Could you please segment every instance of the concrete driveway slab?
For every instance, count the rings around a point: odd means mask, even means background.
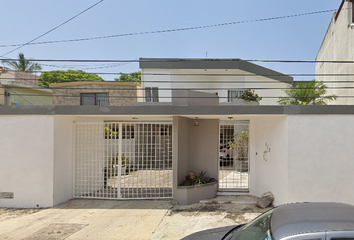
[[[0,239],[53,239],[54,235],[59,231],[63,232],[63,237],[54,239],[150,239],[152,234],[158,226],[167,212],[172,206],[171,201],[153,200],[131,201],[95,200],[77,200],[69,201],[52,208],[43,210],[32,214],[6,220],[0,222]],[[53,223],[57,227],[52,231],[47,231]],[[81,227],[75,232],[69,225]],[[41,234],[41,238],[32,238],[39,233]],[[70,230],[70,235],[64,233]]]
[[[23,239],[28,240],[41,239],[96,239],[149,240],[165,239],[176,240],[195,232],[207,229],[246,223],[268,209],[260,209],[256,207],[254,196],[219,196],[199,203],[186,206],[174,204],[167,200],[129,200],[125,201],[84,199],[75,199],[48,209],[0,209],[0,239]]]

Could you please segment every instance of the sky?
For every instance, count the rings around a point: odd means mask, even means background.
[[[255,20],[336,9],[340,6],[341,0],[276,0],[260,1],[238,0],[137,0],[70,0],[51,1],[45,0],[12,0],[1,2],[1,30],[0,45],[22,44],[31,41],[83,11],[96,3],[101,2],[77,17],[34,42],[65,40],[174,29],[203,26],[224,23]],[[32,59],[115,60],[136,60],[141,57],[150,58],[233,58],[265,60],[315,60],[317,54],[334,12],[323,13],[265,21],[257,21],[184,31],[116,37],[85,41],[55,43],[49,44],[27,45],[2,57],[17,58],[18,52],[23,52],[26,58]],[[107,81],[119,76],[119,72],[127,73],[141,70],[138,63],[93,63],[39,62],[45,71],[71,69],[97,73]],[[314,74],[315,70],[314,64],[306,63],[268,63],[256,62],[256,64],[287,74]],[[0,56],[17,48],[13,47],[0,47]],[[311,80],[315,77],[296,76],[293,80]]]

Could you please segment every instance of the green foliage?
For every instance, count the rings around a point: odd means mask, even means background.
[[[310,83],[304,84],[300,82],[295,86],[290,87],[284,91],[289,97],[283,97],[279,98],[278,103],[281,105],[327,105],[327,101],[332,101],[337,99],[337,95],[329,95],[325,96],[326,92],[327,86],[321,81],[312,80]]]
[[[7,66],[14,70],[26,72],[33,72],[38,70],[38,71],[42,69],[40,65],[27,60],[22,52],[18,54],[18,59],[17,61],[3,60],[2,63]]]
[[[108,127],[105,127],[105,139],[118,139],[118,137],[119,135],[117,131],[115,131]]]
[[[240,135],[237,131],[237,133],[234,133],[233,140],[228,143],[231,150],[234,149],[238,154],[239,161],[240,160],[247,160],[248,155],[249,137],[249,132],[247,129],[246,131],[242,131]]]
[[[214,178],[205,177],[206,171],[205,172],[201,171],[198,175],[192,172],[188,173],[188,174],[182,183],[181,186],[191,186],[204,184],[214,182],[217,180]]]
[[[51,83],[73,82],[80,81],[104,81],[102,78],[95,74],[89,73],[87,73],[81,70],[69,70],[65,71],[61,70],[53,70],[55,71],[47,72],[43,72],[39,77],[39,86],[40,86],[48,88]]]
[[[247,90],[244,90],[242,94],[238,97],[238,99],[242,99],[248,101],[254,101],[258,102],[263,99],[261,98],[263,97],[259,97],[258,94],[255,94],[255,91],[250,89],[245,89]]]
[[[139,72],[133,72],[129,74],[127,74],[120,72],[120,74],[121,74],[119,78],[115,78],[115,81],[128,82],[136,82],[141,83],[141,71],[137,71]]]
[[[109,157],[109,161],[108,176],[117,176],[118,174],[117,169],[116,165],[117,166],[119,162],[119,152],[118,154],[117,152],[116,157]],[[127,172],[131,171],[129,170],[131,166],[129,163],[129,158],[124,156],[126,155],[123,152],[122,154],[122,158],[121,165],[122,167],[126,167],[126,172]]]

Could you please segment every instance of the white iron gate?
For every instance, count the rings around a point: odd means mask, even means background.
[[[242,150],[238,149],[237,150],[229,148],[229,142],[233,140],[236,133],[237,138],[243,136],[248,138],[249,134],[249,121],[233,121],[235,122],[220,123],[220,132],[219,169],[219,191],[249,191],[249,180],[250,176],[249,167],[249,147],[248,142],[244,145],[241,146]]]
[[[81,198],[120,199],[151,199],[172,198],[172,123],[160,122],[162,123],[155,123],[105,122],[107,123],[75,123],[75,148],[74,193],[74,197]]]

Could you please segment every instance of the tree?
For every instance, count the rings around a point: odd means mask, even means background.
[[[8,60],[3,60],[2,63],[7,66],[14,70],[22,71],[27,72],[33,72],[37,70],[41,70],[42,69],[40,65],[36,63],[30,61],[26,59],[23,53],[19,53],[18,56],[18,60],[14,61]]]
[[[95,74],[89,73],[87,73],[81,70],[69,70],[65,71],[61,70],[56,70],[48,72],[43,72],[39,77],[39,84],[37,85],[48,88],[50,83],[74,82],[79,81],[104,81],[101,77]]]
[[[129,74],[127,74],[120,72],[120,74],[121,74],[119,78],[115,78],[115,81],[130,82],[136,82],[141,83],[141,71],[137,71],[139,72],[133,72]]]
[[[304,84],[300,82],[295,86],[290,87],[284,91],[289,97],[283,97],[279,98],[278,103],[281,105],[327,105],[327,101],[332,101],[337,99],[337,96],[334,94],[325,96],[327,87],[322,81],[311,80],[308,84]]]

